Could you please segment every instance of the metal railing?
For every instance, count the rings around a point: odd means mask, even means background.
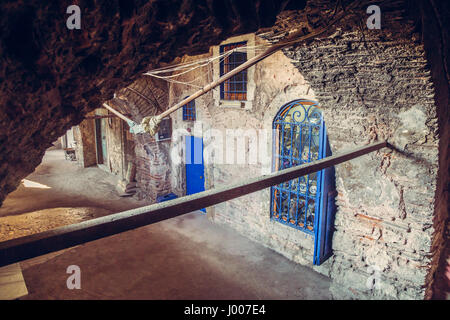
[[[264,189],[341,163],[380,149],[390,145],[386,141],[382,141],[325,158],[306,164],[282,170],[227,186],[219,187],[195,194],[160,203],[150,205],[109,215],[35,234],[6,241],[0,243],[0,267],[17,262],[92,241],[175,217]]]

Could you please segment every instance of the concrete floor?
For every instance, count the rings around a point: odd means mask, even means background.
[[[64,155],[62,150],[48,150],[45,155],[42,162],[26,180],[43,185],[41,187],[37,186],[26,187],[23,183],[13,192],[8,195],[0,208],[0,217],[5,216],[17,215],[43,209],[63,207],[99,207],[113,212],[120,211],[139,206],[146,205],[144,201],[138,201],[132,198],[125,198],[119,197],[114,187],[117,182],[117,177],[102,170],[96,167],[82,168],[76,165],[76,162],[69,161],[64,159]],[[45,187],[51,187],[47,190]]]
[[[29,294],[21,299],[330,299],[329,279],[305,267],[295,264],[273,251],[242,236],[230,228],[212,223],[201,212],[194,212],[179,217],[29,260],[20,263]],[[77,208],[98,208],[78,219],[85,219],[147,204],[131,198],[119,198],[114,189],[115,178],[98,168],[79,169],[75,163],[64,160],[62,152],[57,150],[47,152],[42,163],[28,179],[48,186],[52,189],[28,188],[22,186],[8,197],[0,211],[0,217],[7,219],[13,216],[26,216],[38,210],[40,215],[50,214],[44,209],[51,208],[58,209],[56,214],[64,224],[69,208],[76,212]],[[70,275],[65,272],[69,265],[78,265],[81,270],[81,290],[69,290],[65,284]],[[15,227],[32,233],[34,228],[25,225],[30,219],[23,219],[24,227]],[[47,220],[35,220],[33,224],[45,224]],[[67,223],[74,223],[68,218]]]

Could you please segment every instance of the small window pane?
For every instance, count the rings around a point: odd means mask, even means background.
[[[247,72],[248,71],[244,70],[239,73],[221,84],[220,91],[221,99],[226,100],[247,100]],[[229,55],[223,59],[223,60],[220,64],[220,76],[224,75],[243,63],[247,60],[247,56],[246,52],[234,52]],[[239,42],[241,43],[236,43],[224,45],[220,47],[220,52],[224,53],[239,47],[245,46],[246,42]]]

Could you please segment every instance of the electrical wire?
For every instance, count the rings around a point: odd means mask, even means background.
[[[213,70],[209,67],[217,60],[219,60],[219,64],[232,54],[236,52],[244,52],[248,53],[249,49],[256,52],[265,50],[270,44],[261,44],[263,45],[247,46],[243,46],[232,49],[214,57],[205,58],[196,60],[197,61],[180,63],[147,71],[144,75],[150,76],[167,81],[168,82],[191,86],[198,88],[202,88],[202,85],[195,84],[196,80],[201,82],[205,75],[209,77],[209,73]],[[188,81],[182,81],[177,78],[202,68],[208,68],[204,74],[195,78],[195,79]]]

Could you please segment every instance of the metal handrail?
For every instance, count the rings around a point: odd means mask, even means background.
[[[0,242],[0,267],[17,262],[74,246],[165,220],[236,198],[327,168],[380,149],[386,147],[390,147],[387,141],[382,141],[345,152],[306,164],[282,170],[227,186],[219,187],[195,194],[164,202],[125,211],[58,228],[40,233]]]

